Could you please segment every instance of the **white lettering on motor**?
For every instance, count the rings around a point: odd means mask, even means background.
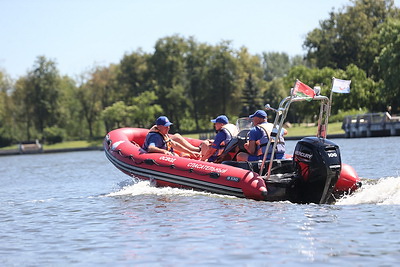
[[[340,168],[342,166],[340,165],[332,165],[328,167],[332,169],[336,168]]]
[[[227,169],[219,168],[217,168],[213,166],[203,164],[192,162],[188,164],[187,167],[192,168],[199,169],[207,171],[222,173],[224,173],[228,170]]]
[[[328,153],[328,157],[332,158],[333,157],[337,157],[337,153],[335,152],[331,152],[333,153]]]
[[[310,159],[312,158],[312,154],[308,154],[300,151],[295,151],[295,155],[297,155],[304,158]]]

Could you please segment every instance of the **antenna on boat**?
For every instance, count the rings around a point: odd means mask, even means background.
[[[326,139],[327,135],[329,116],[330,118],[331,108],[331,103],[332,93],[329,99],[321,100],[320,113],[319,117],[318,122],[317,136]],[[314,91],[318,92],[317,96],[321,96],[320,95],[321,88],[318,86],[314,86]]]

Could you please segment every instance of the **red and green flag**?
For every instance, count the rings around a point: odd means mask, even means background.
[[[293,95],[301,97],[307,97],[311,99],[314,98],[315,94],[314,90],[305,84],[298,80],[297,79],[293,90]]]

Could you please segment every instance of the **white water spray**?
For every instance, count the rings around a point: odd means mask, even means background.
[[[197,196],[199,195],[216,197],[223,198],[235,198],[237,197],[231,196],[214,194],[205,192],[196,191],[188,189],[183,189],[168,187],[156,187],[152,186],[151,182],[139,180],[135,184],[126,186],[120,190],[116,192],[111,193],[105,196],[111,197],[120,196],[126,196],[149,195],[154,195],[161,196],[159,195],[193,196]]]
[[[361,188],[351,195],[346,196],[340,199],[336,203],[336,205],[349,205],[366,204],[389,205],[393,205],[400,204],[400,176],[396,177],[391,177],[381,178],[377,180],[364,180]],[[153,195],[160,196],[161,195],[191,196],[199,196],[199,195],[223,198],[236,198],[233,196],[228,196],[196,191],[188,189],[183,189],[167,187],[155,187],[149,181],[135,180],[135,183],[130,185],[125,186],[119,190],[106,195],[107,197],[124,196]]]
[[[391,177],[381,178],[377,180],[368,180],[367,182],[363,181],[363,186],[357,191],[353,194],[345,197],[337,201],[335,205],[345,205],[366,204],[389,205],[393,205],[400,204],[400,176],[396,177]]]

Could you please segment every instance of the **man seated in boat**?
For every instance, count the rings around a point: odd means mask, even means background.
[[[210,121],[214,124],[215,129],[217,133],[214,140],[208,140],[204,141],[201,145],[201,160],[206,161],[212,162],[216,160],[221,153],[222,153],[224,149],[232,139],[233,137],[237,136],[238,132],[236,125],[229,123],[229,119],[225,115],[221,115],[216,118]]]
[[[166,116],[161,116],[156,120],[156,124],[152,127],[147,135],[144,143],[142,148],[150,153],[161,153],[169,155],[179,155],[178,151],[185,153],[195,158],[200,158],[200,148],[192,145],[179,134],[175,134],[169,135],[169,131],[172,124]]]
[[[237,156],[237,161],[253,161],[262,160],[269,140],[271,140],[271,142],[267,156],[267,159],[270,159],[275,139],[270,137],[272,132],[277,132],[277,129],[273,129],[273,124],[267,122],[267,113],[262,110],[258,110],[253,114],[248,116],[253,119],[253,123],[254,127],[252,127],[249,133],[249,140],[244,146],[247,152],[239,152]],[[279,133],[278,141],[274,155],[274,159],[283,159],[285,152],[285,144],[283,136],[287,134],[287,130],[282,128],[281,134]]]

